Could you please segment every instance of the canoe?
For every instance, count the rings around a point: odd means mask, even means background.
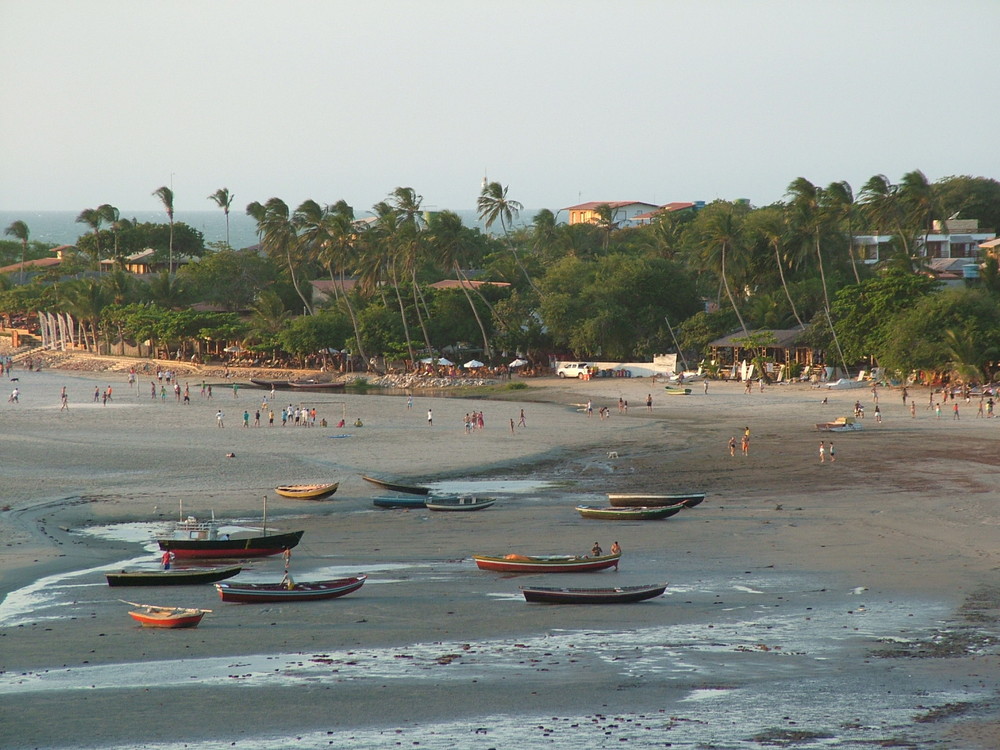
[[[106,579],[110,587],[143,586],[192,585],[217,582],[235,576],[243,569],[240,565],[221,568],[193,569],[150,571],[123,571],[116,573],[106,573]]]
[[[526,601],[559,604],[608,604],[637,602],[657,597],[664,593],[667,584],[655,584],[608,588],[561,588],[539,587],[520,587]]]
[[[667,518],[678,513],[687,506],[683,503],[678,503],[671,506],[646,506],[612,507],[577,506],[576,509],[583,518],[607,520],[654,520]]]
[[[144,627],[165,628],[186,628],[198,626],[205,614],[213,610],[176,607],[166,607],[121,601],[139,609],[135,611],[129,611],[129,615]]]
[[[215,584],[221,599],[225,602],[250,603],[305,601],[336,598],[350,593],[360,588],[366,580],[367,576],[363,575],[339,579],[287,584],[283,582],[275,583],[219,583]]]
[[[283,379],[272,380],[256,378],[250,378],[250,383],[256,386],[269,389],[289,389],[291,380]]]
[[[298,484],[282,485],[275,488],[275,492],[279,495],[287,498],[311,500],[317,500],[325,498],[335,493],[339,487],[339,483],[327,483],[325,484]]]
[[[430,488],[417,485],[407,485],[362,475],[362,479],[384,489],[397,492],[420,495],[426,495],[430,493]]]
[[[693,389],[673,386],[665,386],[666,395],[689,395]]]
[[[862,430],[862,423],[853,417],[840,417],[831,422],[819,423],[815,424],[818,431],[843,432],[858,431]]]
[[[293,389],[310,390],[342,390],[346,388],[346,383],[342,381],[322,381],[314,379],[297,380],[289,381],[288,385]]]
[[[610,505],[616,507],[634,507],[643,506],[647,507],[658,506],[670,506],[681,503],[690,508],[700,504],[707,495],[703,492],[684,492],[680,493],[659,494],[641,493],[607,493]]]
[[[496,502],[496,498],[469,496],[434,496],[432,495],[425,500],[425,505],[427,509],[435,511],[474,511],[484,509],[491,506]]]
[[[208,559],[223,558],[244,558],[274,555],[296,546],[301,540],[305,530],[253,537],[227,539],[157,539],[160,550],[173,552],[177,559],[198,558]]]
[[[592,557],[564,555],[540,556],[530,556],[511,554],[504,556],[472,555],[479,569],[502,572],[525,573],[590,572],[614,567],[616,570],[622,553]]]
[[[415,508],[422,509],[426,507],[425,504],[426,498],[423,496],[415,496],[398,495],[394,496],[382,496],[373,498],[372,502],[375,507],[385,509],[411,509]]]

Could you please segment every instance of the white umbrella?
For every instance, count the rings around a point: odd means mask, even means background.
[[[431,357],[427,357],[420,360],[419,360],[421,364],[431,364],[435,362],[435,358]]]
[[[528,361],[520,358],[516,358],[516,359],[509,363],[509,367],[515,368],[523,366],[529,363]]]
[[[453,365],[454,363],[446,358],[441,357],[435,360],[436,364],[447,366]]]
[[[240,346],[233,345],[226,347],[223,351],[230,353],[236,353],[244,351]]]
[[[464,363],[463,367],[468,369],[483,367],[484,363],[480,361],[474,359]]]

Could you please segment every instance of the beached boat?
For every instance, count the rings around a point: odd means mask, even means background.
[[[707,495],[703,492],[683,492],[679,493],[607,493],[610,505],[616,507],[653,507],[672,506],[680,503],[689,508],[694,507],[702,502]]]
[[[664,388],[666,395],[688,395],[692,392],[692,388],[687,388],[676,386],[669,385]]]
[[[286,389],[290,388],[290,380],[286,379],[277,379],[273,380],[257,378],[250,378],[250,383],[255,386],[270,389]]]
[[[860,431],[862,428],[862,423],[853,417],[840,417],[831,422],[817,423],[816,426],[817,430],[831,432],[841,432]]]
[[[472,555],[479,569],[493,571],[515,573],[541,573],[586,572],[601,570],[613,567],[617,570],[621,553],[591,557],[566,555],[528,556],[516,554],[510,554],[503,556]]]
[[[375,507],[385,509],[411,509],[415,508],[424,509],[426,498],[423,496],[394,495],[396,496],[382,496],[373,498],[372,502]]]
[[[496,498],[469,496],[437,496],[431,495],[425,501],[425,505],[427,509],[435,511],[474,511],[484,509],[491,506],[496,502]]]
[[[667,518],[678,513],[686,507],[683,502],[670,506],[647,506],[611,507],[577,506],[576,509],[583,518],[606,520],[654,520]]]
[[[561,588],[539,587],[520,587],[526,601],[557,604],[613,604],[637,602],[657,597],[664,593],[667,584],[655,584],[608,588]]]
[[[342,381],[326,381],[309,378],[307,379],[295,380],[289,381],[288,385],[293,389],[306,390],[317,390],[321,391],[342,390],[346,388],[346,383]]]
[[[336,598],[350,593],[360,588],[366,580],[367,576],[363,575],[339,579],[297,583],[292,582],[266,583],[217,583],[216,587],[223,602],[252,603],[306,601]]]
[[[368,476],[362,475],[362,479],[368,482],[387,490],[397,492],[420,495],[426,495],[430,493],[430,488],[417,485],[407,485],[388,481]]]
[[[242,569],[241,565],[219,568],[141,571],[121,571],[117,573],[106,573],[106,579],[110,587],[193,585],[212,583],[236,576]]]
[[[172,552],[177,559],[192,558],[212,559],[223,558],[243,558],[275,555],[294,547],[300,542],[304,530],[291,532],[258,536],[227,538],[190,538],[166,538],[157,540],[160,549]]]
[[[201,621],[205,613],[209,613],[213,610],[178,607],[168,607],[135,603],[121,600],[125,603],[138,608],[134,611],[129,611],[129,615],[144,627],[163,628],[188,628],[197,626]]]
[[[282,485],[275,488],[275,492],[283,497],[295,499],[316,500],[325,498],[335,493],[339,487],[339,483],[328,483],[324,484],[300,484]]]

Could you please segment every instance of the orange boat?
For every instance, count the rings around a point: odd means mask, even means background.
[[[135,611],[130,611],[129,615],[144,627],[165,628],[186,628],[198,626],[205,614],[213,610],[177,607],[166,607],[154,605],[142,604],[120,600],[139,609]]]

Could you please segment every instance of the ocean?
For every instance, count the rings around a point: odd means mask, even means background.
[[[18,219],[29,225],[29,239],[54,245],[75,244],[80,236],[91,231],[88,226],[75,221],[80,211],[0,211],[0,226],[5,228]],[[175,222],[183,222],[203,233],[206,244],[226,241],[226,223],[224,213],[220,210],[175,212]],[[242,209],[231,211],[229,219],[230,244],[237,249],[257,244],[256,223]],[[142,222],[167,223],[166,212],[159,210],[135,212],[122,211],[122,217]],[[453,209],[462,219],[465,226],[478,227],[485,232],[485,227],[479,220],[475,209]],[[538,209],[523,210],[515,224],[519,226],[529,224]],[[499,232],[499,227],[495,224],[491,232]],[[358,217],[367,215],[362,210]]]

